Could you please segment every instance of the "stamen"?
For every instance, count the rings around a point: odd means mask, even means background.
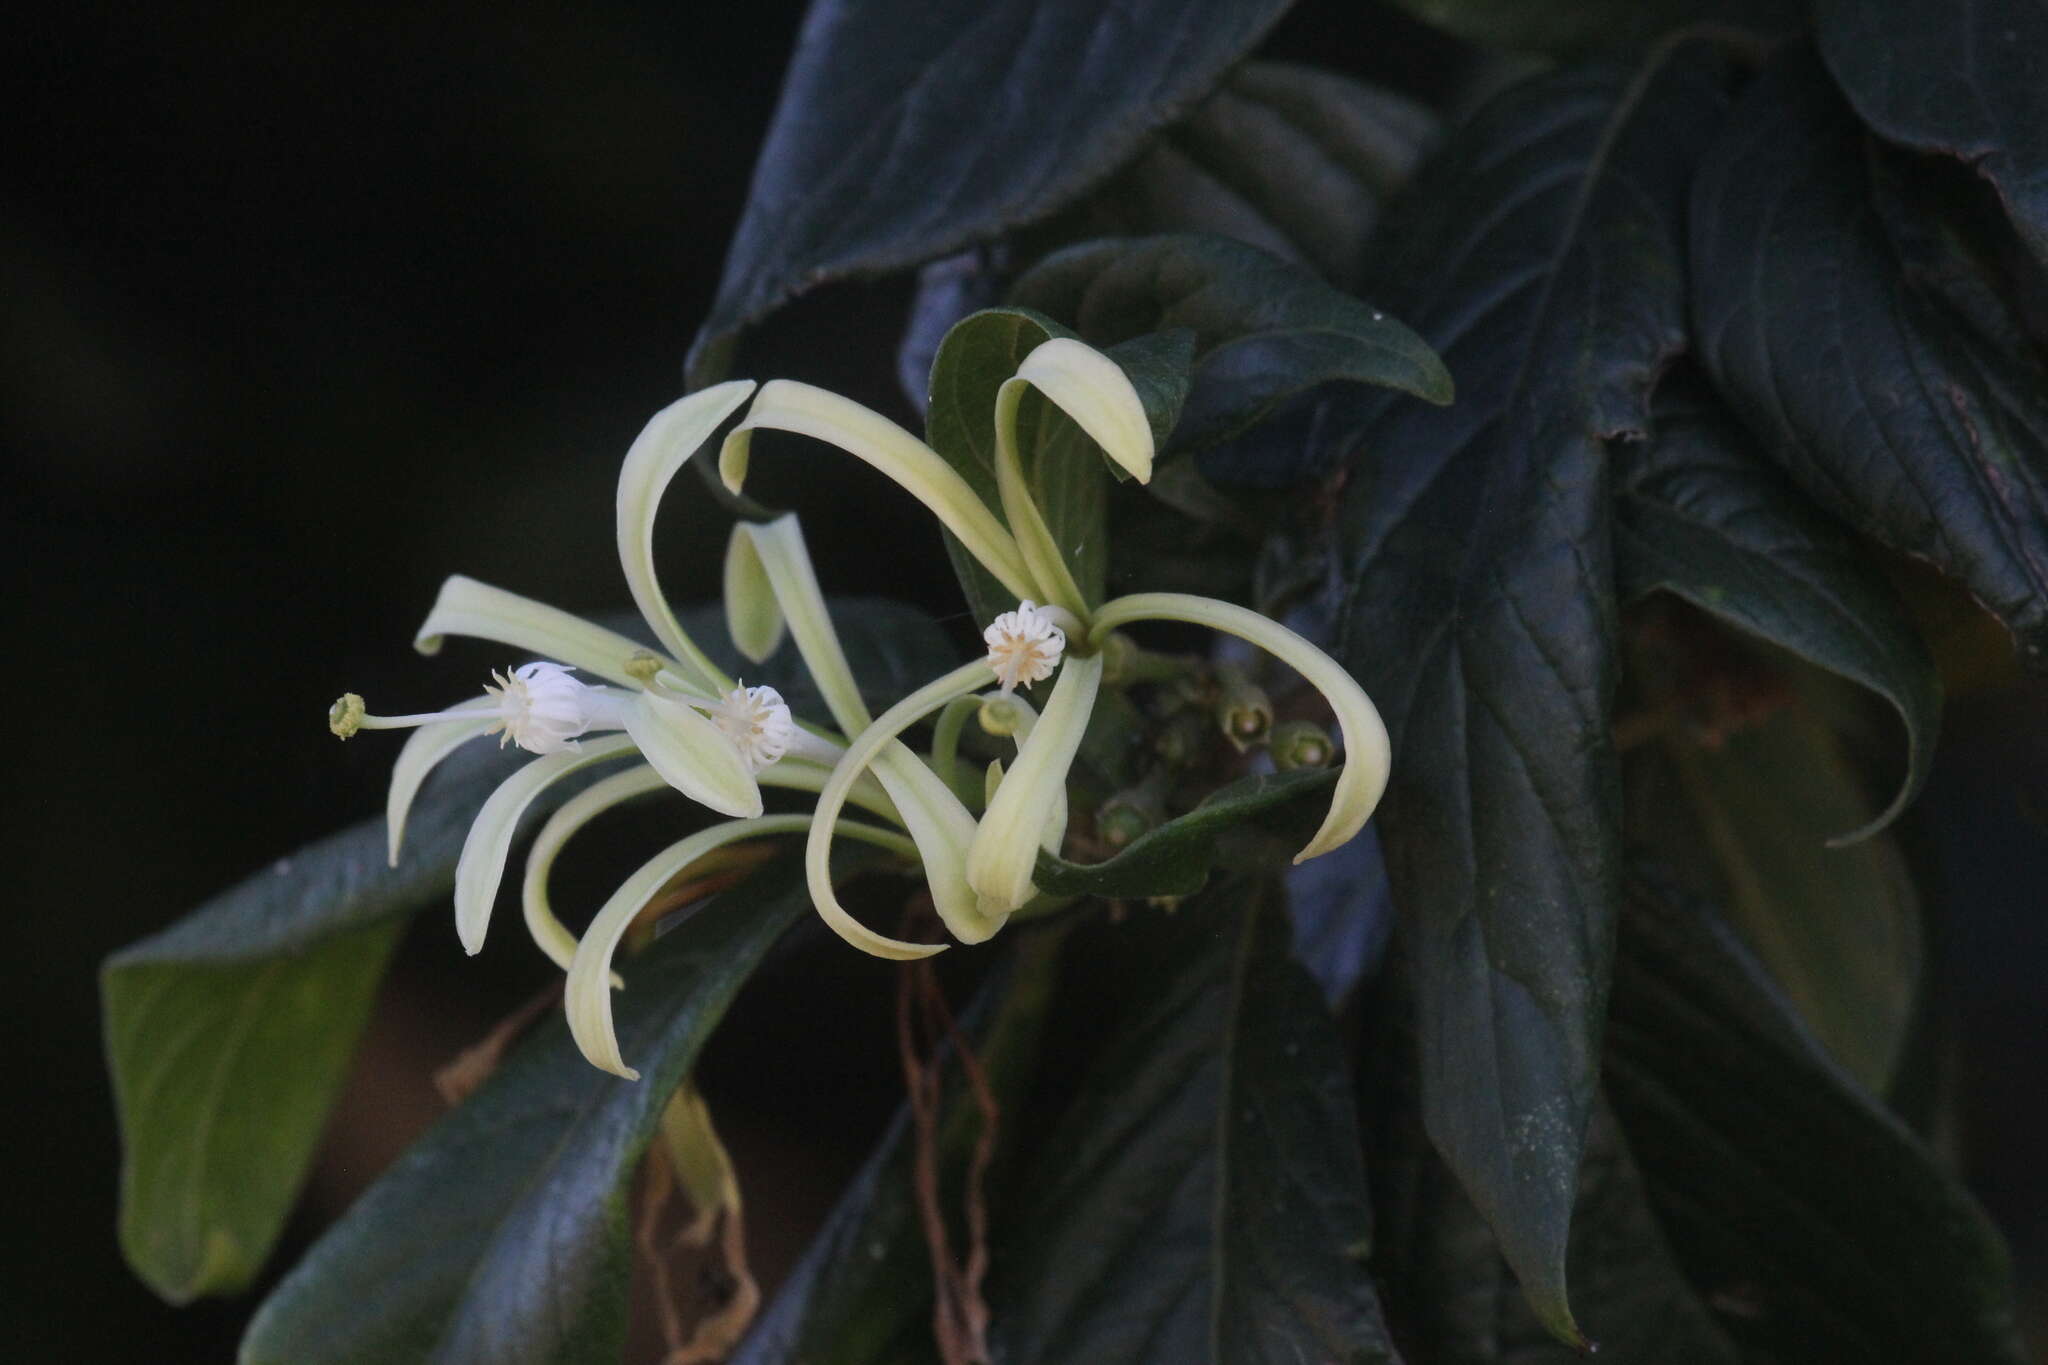
[[[747,687],[742,682],[710,709],[710,718],[732,742],[756,773],[782,758],[788,751],[796,733],[796,728],[789,708],[777,690],[768,686]]]

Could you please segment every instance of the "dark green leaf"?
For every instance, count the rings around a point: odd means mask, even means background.
[[[2011,627],[2028,662],[2048,666],[2048,399],[2037,367],[1995,347],[1945,305],[1911,286],[1870,203],[1864,134],[1811,53],[1800,49],[1778,62],[1747,92],[1697,182],[1693,204],[1694,304],[1704,361],[1735,411],[1810,496],[1857,527],[1954,575]]]
[[[1476,43],[1545,52],[1566,53],[1640,46],[1666,32],[1694,24],[1733,25],[1764,34],[1788,33],[1805,22],[1807,0],[1395,0],[1400,6],[1425,20]]]
[[[1337,777],[1334,770],[1300,770],[1246,778],[1217,790],[1190,811],[1145,832],[1111,858],[1093,865],[1073,864],[1046,852],[1040,855],[1034,881],[1048,895],[1129,898],[1190,895],[1201,889],[1216,861],[1216,841],[1228,832],[1289,811],[1298,813],[1314,803],[1318,816]]]
[[[992,1298],[997,1352],[1010,1365],[1124,1365],[1392,1360],[1375,1294],[1362,1265],[1372,1227],[1347,1069],[1329,1016],[1314,985],[1288,954],[1288,927],[1273,889],[1239,881],[1167,915],[1153,913],[1120,929],[1133,964],[1130,1008],[1023,1182],[1033,1195],[999,1233]]]
[[[2036,0],[1818,0],[1817,27],[1822,55],[1863,121],[1884,138],[1907,147],[1959,158],[1994,185],[2015,225],[2041,261],[2048,262],[2048,9]]]
[[[933,1272],[915,1195],[912,1128],[907,1108],[900,1113],[743,1345],[733,1365],[900,1365],[935,1358],[932,1314]],[[1017,959],[1000,968],[961,1020],[998,1106],[998,1144],[1024,1123],[1021,1102],[1037,1062],[1045,1013],[1052,997],[1060,934],[1026,934]],[[960,1188],[981,1128],[981,1110],[953,1067],[939,1122],[939,1178],[950,1199]],[[990,1191],[991,1217],[1003,1216],[1001,1201]],[[992,1168],[991,1185],[1000,1180],[1001,1159]]]
[[[1431,1151],[1412,1114],[1401,1115],[1392,1133],[1375,1132],[1375,1193],[1382,1222],[1382,1257],[1376,1260],[1389,1315],[1404,1345],[1420,1361],[1498,1365],[1576,1365],[1585,1355],[1551,1336],[1528,1306],[1485,1223]],[[1597,1103],[1589,1126],[1573,1218],[1570,1265],[1575,1302],[1603,1361],[1627,1365],[1737,1365],[1739,1357],[1700,1296],[1685,1278],[1648,1202],[1640,1173],[1609,1108]]]
[[[1621,926],[1607,1064],[1608,1089],[1673,1244],[1693,1279],[1738,1310],[1723,1323],[1755,1359],[1943,1365],[2019,1365],[2028,1358],[2016,1336],[2009,1270],[2002,1243],[1974,1202],[1909,1130],[1826,1057],[1755,961],[1717,918],[1658,878],[1635,882]]]
[[[517,764],[481,744],[451,757],[412,812],[406,856],[397,869],[387,869],[383,821],[365,822],[279,861],[171,927],[112,956],[101,971],[107,1054],[124,1143],[120,1228],[123,1250],[135,1272],[172,1303],[246,1287],[266,1258],[292,1206],[329,1108],[341,1085],[401,917],[447,896],[469,820],[490,789]]]
[[[629,1083],[585,1063],[559,1015],[513,1055],[476,1094],[415,1144],[310,1252],[259,1311],[242,1346],[243,1365],[436,1361],[613,1362],[622,1344],[629,1255],[625,1215],[627,1185],[665,1105],[739,987],[774,941],[809,905],[799,869],[786,859],[709,903],[621,968],[628,985],[617,997],[616,1024],[622,1052],[643,1078]]]
[[[1452,380],[1435,354],[1419,337],[1387,314],[1326,284],[1311,271],[1230,239],[1198,234],[1090,242],[1056,254],[1029,271],[1012,290],[1016,301],[1067,321],[1089,341],[1102,345],[1173,327],[1193,331],[1197,366],[1174,444],[1182,447],[1219,441],[1249,426],[1293,394],[1336,380],[1387,386],[1442,404],[1452,399]]]
[[[1511,89],[1472,119],[1390,214],[1380,240],[1388,304],[1416,319],[1459,377],[1460,402],[1443,411],[1390,397],[1363,430],[1339,519],[1345,559],[1344,661],[1379,703],[1396,741],[1392,786],[1381,816],[1392,883],[1417,984],[1426,1122],[1548,1324],[1569,1338],[1565,1248],[1584,1125],[1593,1097],[1618,874],[1618,796],[1608,714],[1615,673],[1607,442],[1646,433],[1651,383],[1685,341],[1681,243],[1689,174],[1725,107],[1723,61],[1695,43],[1639,73],[1579,69]]]
[[[1147,136],[1196,102],[1287,8],[1283,0],[1145,0],[1111,10],[1080,0],[1046,6],[1034,0],[955,0],[936,6],[917,0],[820,0],[807,17],[714,304],[693,347],[690,370],[693,388],[720,378],[733,337],[796,293],[827,280],[912,266],[1043,216],[1065,205],[1134,154]]]
[[[1728,417],[1711,394],[1689,381],[1659,390],[1654,439],[1621,452],[1616,544],[1619,591],[1625,601],[1663,590],[1877,693],[1899,713],[1909,748],[1905,777],[1891,805],[1861,829],[1823,831],[1847,843],[1873,834],[1897,817],[1925,781],[1939,727],[1941,695],[1933,660],[1883,577],[1865,561],[1846,532],[1815,509],[1757,450],[1753,439]]]
[[[997,393],[1031,351],[1050,338],[1072,334],[1053,320],[1026,309],[996,308],[972,314],[949,331],[932,366],[927,415],[927,441],[999,515],[1001,505],[994,472],[995,448],[992,416]],[[1070,418],[1033,391],[1018,407],[1019,459],[1036,504],[1086,596],[1099,601],[1105,580],[1107,544],[1106,507],[1112,482],[1103,453]],[[1135,336],[1107,349],[1137,388],[1157,437],[1172,429],[1188,384],[1186,335]],[[977,619],[984,621],[1016,605],[1004,588],[949,535],[947,546]]]
[[[1184,120],[1162,131],[1141,155],[1055,224],[1066,239],[1178,232],[1213,233],[1308,267],[1339,288],[1354,287],[1363,266],[1365,245],[1386,198],[1400,186],[1438,135],[1437,120],[1428,110],[1404,97],[1316,67],[1252,61],[1239,68]]]

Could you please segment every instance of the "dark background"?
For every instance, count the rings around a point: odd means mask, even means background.
[[[616,463],[648,414],[680,394],[681,357],[711,294],[800,13],[793,0],[719,8],[610,2],[567,8],[461,2],[372,15],[332,7],[40,9],[5,38],[15,100],[0,196],[0,416],[9,469],[0,555],[6,574],[10,741],[4,812],[11,1161],[0,1314],[10,1358],[226,1360],[250,1302],[163,1307],[120,1264],[113,1237],[117,1148],[98,1042],[96,962],[302,842],[377,809],[395,741],[336,745],[322,725],[328,701],[353,688],[384,710],[427,709],[472,691],[480,668],[507,663],[473,647],[420,661],[408,644],[441,579],[456,570],[584,612],[622,603],[610,518]],[[426,1077],[545,975],[509,941],[469,963],[442,917],[426,916],[400,956],[339,1127],[284,1259],[439,1107]],[[848,460],[795,468],[768,460],[757,483],[769,500],[801,505],[825,581],[958,611],[930,521]],[[2024,825],[2007,826],[2005,861],[1972,862],[1951,898],[1991,905],[1948,945],[1981,1034],[2041,1052],[2043,917],[2024,880],[2040,851]],[[784,1191],[756,1231],[764,1270],[785,1262],[889,1102],[887,1044],[878,1033],[833,1061],[838,1094],[866,1093],[837,1150],[816,1145],[815,1112],[736,1107],[737,1143]],[[898,411],[889,350],[908,295],[901,284],[844,287],[792,310],[750,354],[742,372],[794,374]],[[2036,1152],[2044,1080],[2008,1056],[1967,1076],[1979,1171],[2001,1217],[2038,1255],[2044,1200]],[[1362,43],[1374,20],[1358,11],[1333,29],[1292,18],[1275,41],[1288,56],[1360,61],[1415,90],[1429,87],[1431,43]],[[715,594],[725,524],[685,478],[662,520],[665,577],[679,601]],[[1951,728],[1988,761],[2011,762],[2012,719],[1994,711]],[[772,1065],[779,1010],[753,1007],[757,1052],[722,1062],[729,1075]],[[1928,795],[1977,791],[1967,747]],[[1974,830],[2012,818],[1994,801],[1965,809]],[[792,1043],[816,1017],[783,1024]]]

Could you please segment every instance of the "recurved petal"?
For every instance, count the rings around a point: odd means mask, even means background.
[[[1100,653],[1085,657],[1067,656],[1047,705],[1023,743],[983,815],[968,853],[967,874],[985,914],[1006,914],[1023,905],[1033,894],[1032,876],[1053,811],[1064,806],[1066,780],[1094,706],[1104,665]]]
[[[616,499],[616,534],[621,565],[636,604],[663,645],[685,664],[685,675],[710,691],[726,691],[732,684],[682,630],[657,582],[653,553],[653,531],[661,497],[675,475],[755,389],[751,380],[732,380],[686,396],[656,414],[637,437],[622,464]]]
[[[786,623],[757,544],[754,526],[745,522],[735,523],[728,544],[723,573],[723,596],[728,632],[736,648],[751,663],[760,664],[777,650],[785,634]]]
[[[486,733],[500,721],[495,698],[477,697],[449,709],[457,712],[476,711],[483,713],[473,720],[452,720],[420,727],[410,734],[395,761],[387,796],[387,834],[389,866],[397,867],[410,807],[426,777],[436,766],[463,744]]]
[[[433,609],[416,634],[415,648],[424,655],[438,653],[447,634],[474,637],[510,645],[521,652],[573,666],[627,687],[639,687],[639,682],[627,669],[628,660],[647,651],[637,642],[555,608],[458,574],[445,581]]]
[[[579,940],[553,913],[548,893],[548,882],[555,859],[571,837],[602,812],[645,794],[673,790],[652,766],[641,765],[601,779],[560,807],[536,835],[527,859],[521,896],[524,921],[537,946],[565,972],[570,966]]]
[[[580,769],[630,753],[634,745],[628,736],[609,736],[572,750],[537,758],[506,779],[485,802],[471,826],[458,862],[454,900],[458,935],[467,953],[476,954],[482,947],[512,839],[521,815],[547,786]]]
[[[1074,338],[1052,338],[1034,349],[1021,364],[1014,378],[1029,382],[1077,423],[1115,463],[1143,483],[1150,480],[1155,452],[1150,423],[1134,386],[1115,361]]]

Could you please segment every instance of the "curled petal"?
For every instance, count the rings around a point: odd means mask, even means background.
[[[1077,423],[1115,463],[1142,483],[1150,480],[1155,452],[1150,423],[1138,394],[1123,370],[1106,355],[1073,338],[1052,338],[1034,349],[1024,360],[1011,383],[1028,381]]]
[[[519,650],[579,668],[625,686],[638,687],[640,682],[627,669],[628,661],[647,650],[628,638],[538,602],[457,574],[445,581],[435,605],[416,633],[415,648],[424,655],[438,654],[446,635],[474,637],[510,645]]]
[[[580,769],[631,753],[633,746],[629,737],[618,736],[592,742],[579,749],[534,759],[500,784],[480,809],[467,834],[457,869],[454,901],[458,935],[466,951],[473,955],[482,948],[516,824],[534,799],[552,783]]]
[[[386,802],[388,865],[397,867],[410,807],[427,775],[457,748],[495,728],[500,720],[494,698],[479,696],[450,709],[457,712],[477,711],[477,718],[446,721],[421,727],[409,735],[394,764]]]
[[[616,535],[621,564],[635,603],[661,643],[684,664],[683,676],[707,690],[722,691],[732,686],[729,679],[711,662],[681,628],[659,586],[653,560],[653,531],[661,497],[673,477],[722,424],[754,391],[752,380],[734,380],[688,395],[655,415],[635,440],[622,465],[616,495]]]
[[[760,815],[763,809],[758,786],[748,762],[719,726],[687,703],[645,691],[622,709],[625,729],[650,764],[679,792],[719,813],[744,819]]]
[[[536,945],[565,972],[570,966],[579,940],[553,913],[546,886],[555,860],[570,838],[598,815],[622,803],[650,793],[673,790],[652,766],[642,765],[601,779],[560,807],[540,829],[529,852],[522,889],[522,917]],[[614,976],[613,987],[623,984]]]
[[[1023,905],[1034,894],[1032,876],[1052,811],[1064,803],[1066,778],[1092,713],[1104,665],[1100,654],[1068,658],[1063,665],[1050,698],[985,811],[968,854],[968,877],[985,915],[1005,915]]]
[[[771,656],[779,646],[785,633],[785,620],[756,545],[753,527],[746,522],[735,523],[729,540],[723,574],[723,598],[729,635],[738,651],[751,663],[759,664]]]
[[[1386,787],[1391,759],[1388,735],[1377,709],[1352,677],[1326,653],[1300,635],[1256,612],[1228,603],[1197,596],[1172,593],[1148,593],[1119,598],[1105,605],[1094,617],[1090,638],[1098,643],[1112,630],[1138,620],[1155,619],[1187,622],[1233,634],[1275,655],[1321,692],[1338,720],[1345,758],[1328,813],[1318,832],[1294,858],[1296,864],[1337,848],[1356,835],[1370,817]]]
[[[752,430],[761,428],[787,431],[826,441],[870,464],[918,498],[1007,589],[1020,597],[1031,596],[1031,580],[1013,537],[964,480],[939,455],[903,428],[857,403],[821,389],[788,380],[774,380],[763,386],[747,416],[725,439],[720,456],[720,474],[729,490],[739,492],[748,471]]]
[[[593,920],[571,962],[565,992],[565,1009],[573,1037],[586,1058],[595,1066],[629,1080],[638,1080],[638,1072],[626,1065],[618,1047],[608,986],[612,959],[618,944],[636,917],[670,880],[715,849],[747,838],[800,832],[811,826],[811,816],[774,815],[716,825],[679,841],[641,867],[618,888]],[[913,857],[916,850],[902,836],[871,827],[849,824],[841,832]]]
[[[995,470],[1001,504],[1026,566],[1039,588],[1038,596],[1084,617],[1087,603],[1033,497],[1022,468],[1016,437],[1018,408],[1029,381],[1015,377],[1000,386],[994,408]]]
[[[814,906],[828,925],[850,943],[875,956],[909,961],[943,951],[947,944],[912,944],[880,935],[860,924],[840,906],[830,882],[830,844],[834,825],[853,785],[900,732],[954,698],[977,690],[986,680],[985,666],[977,660],[945,675],[901,700],[855,737],[820,793],[806,851],[806,872]],[[929,787],[910,777],[892,794],[917,845],[937,906],[956,905],[966,887],[963,867],[965,840],[960,836],[973,820],[935,773]]]

